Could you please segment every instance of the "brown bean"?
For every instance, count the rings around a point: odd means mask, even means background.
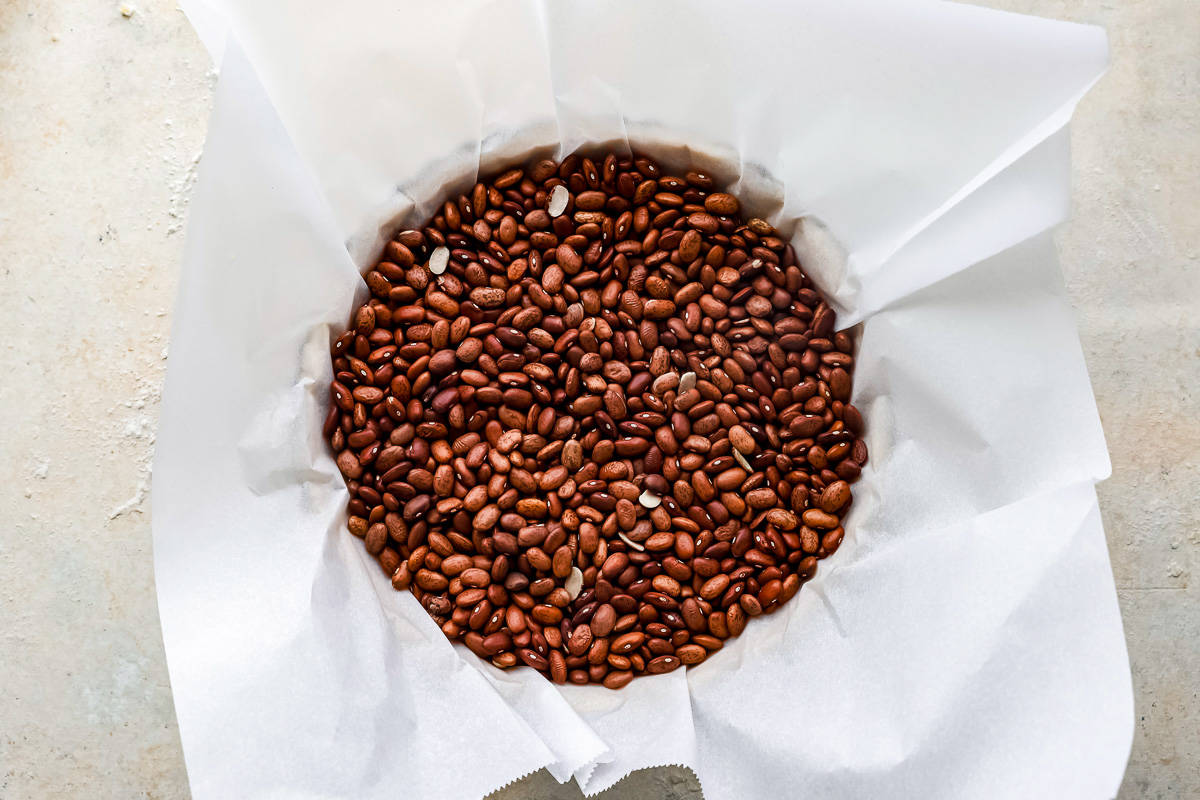
[[[616,511],[618,523],[623,530],[630,530],[635,526],[637,519],[636,512],[636,508],[633,503],[628,500],[622,499],[617,501],[616,506]]]
[[[720,472],[713,482],[716,488],[724,492],[739,488],[748,476],[745,470],[739,467],[734,466]]]
[[[754,509],[759,510],[768,508],[777,502],[779,498],[772,489],[766,488],[758,488],[747,492],[745,500],[749,506]]]
[[[645,302],[643,308],[643,314],[647,319],[656,320],[666,319],[675,313],[676,307],[672,301],[663,299],[652,299]]]
[[[705,198],[704,205],[709,212],[715,214],[730,216],[738,213],[740,206],[739,202],[734,196],[724,193],[714,193]]]
[[[590,626],[593,633],[596,638],[603,638],[608,636],[612,631],[616,621],[617,615],[615,610],[611,605],[604,603],[598,607],[590,622]]]
[[[646,672],[649,674],[663,674],[672,671],[680,666],[682,662],[678,656],[674,655],[662,655],[654,658],[649,661],[646,666]]]
[[[602,684],[607,688],[615,690],[622,688],[627,685],[633,679],[634,675],[631,671],[624,670],[609,672],[603,679]]]
[[[569,653],[574,656],[583,656],[589,649],[593,641],[593,632],[588,625],[579,625],[573,631],[567,642],[566,646]]]
[[[718,597],[726,591],[730,584],[730,579],[728,575],[722,573],[714,576],[706,581],[701,587],[698,592],[701,597],[707,600],[712,600]]]
[[[819,509],[809,509],[804,511],[802,516],[804,524],[813,528],[822,529],[831,529],[837,527],[839,523],[839,519],[835,516]]]
[[[726,611],[726,621],[729,631],[729,635],[735,637],[740,635],[744,629],[746,624],[746,615],[739,605],[733,605]]]
[[[440,571],[448,576],[452,576],[457,575],[471,566],[471,558],[464,554],[456,554],[446,558],[441,562]]]
[[[849,484],[844,480],[839,480],[830,484],[823,490],[818,503],[822,510],[832,514],[840,510],[850,500],[850,493]]]
[[[751,455],[757,447],[754,439],[746,429],[740,425],[734,425],[728,430],[730,442],[737,450],[745,455]]]
[[[774,508],[767,511],[766,517],[766,521],[772,525],[785,531],[790,531],[795,529],[799,524],[799,520],[793,512],[780,508]]]
[[[382,523],[377,523],[370,526],[365,536],[365,545],[368,552],[373,555],[379,555],[383,550],[387,543],[388,538],[386,526]]]
[[[632,652],[642,645],[645,640],[645,634],[639,631],[631,631],[621,635],[614,639],[610,645],[610,652],[620,654]]]

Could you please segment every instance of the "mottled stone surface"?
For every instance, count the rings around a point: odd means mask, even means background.
[[[187,202],[211,104],[211,65],[185,19],[171,0],[61,0],[55,3],[12,0],[0,4],[0,508],[0,799],[57,797],[186,798],[188,793],[163,654],[153,588],[146,490]],[[1112,456],[1115,473],[1099,490],[1131,656],[1137,708],[1136,733],[1122,799],[1200,796],[1200,592],[1192,581],[1200,556],[1200,175],[1200,18],[1194,0],[988,0],[987,5],[1106,26],[1112,43],[1112,70],[1083,102],[1073,124],[1075,216],[1057,238]],[[640,771],[602,796],[611,800],[701,797],[695,778],[683,770]],[[540,773],[494,795],[500,800],[578,798],[579,792]]]

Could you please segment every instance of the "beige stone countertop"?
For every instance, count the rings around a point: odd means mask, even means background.
[[[216,78],[206,54],[174,0],[5,0],[0,3],[0,798],[185,798],[189,795],[162,647],[153,580],[148,493],[149,472],[189,197],[202,147]],[[1114,475],[1098,488],[1130,656],[1136,704],[1135,738],[1121,798],[1200,797],[1200,587],[1193,581],[1200,564],[1200,9],[1196,0],[987,0],[994,7],[1105,26],[1111,41],[1112,69],[1082,102],[1072,126],[1074,215],[1056,236],[1112,458]],[[695,778],[685,770],[640,771],[601,796],[609,800],[701,797]],[[493,796],[502,800],[579,798],[578,789],[539,773]]]

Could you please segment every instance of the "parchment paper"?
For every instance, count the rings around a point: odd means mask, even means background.
[[[680,763],[697,772],[706,797],[1104,797],[1116,793],[1132,737],[1132,698],[1122,631],[1093,486],[1110,471],[1101,429],[1048,229],[1066,216],[1070,160],[1064,123],[1107,61],[1101,30],[941,3],[591,2],[327,3],[270,0],[192,0],[184,5],[222,70],[192,210],[158,438],[152,499],[156,570],[168,664],[194,798],[480,797],[540,767],[594,795],[637,768]],[[359,274],[395,227],[422,219],[444,192],[533,149],[557,155],[598,141],[709,170],[795,239],[805,267],[842,310],[841,325],[862,322],[854,401],[866,413],[871,460],[859,484],[846,542],[796,598],[695,669],[639,679],[623,690],[552,685],[527,668],[501,673],[449,643],[409,593],[396,593],[344,524],[345,488],[319,434],[330,378],[329,339],[365,292]]]

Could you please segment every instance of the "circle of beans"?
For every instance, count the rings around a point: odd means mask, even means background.
[[[446,634],[500,668],[529,665],[554,681],[621,688],[638,675],[662,673],[704,661],[755,616],[779,609],[841,544],[853,483],[867,459],[861,414],[850,402],[854,343],[799,265],[793,248],[763,219],[742,220],[739,201],[700,172],[671,176],[647,158],[572,156],[514,167],[447,201],[423,229],[398,232],[365,278],[371,295],[332,346],[331,406],[323,428],[350,493],[348,526],[400,590],[409,589]]]

